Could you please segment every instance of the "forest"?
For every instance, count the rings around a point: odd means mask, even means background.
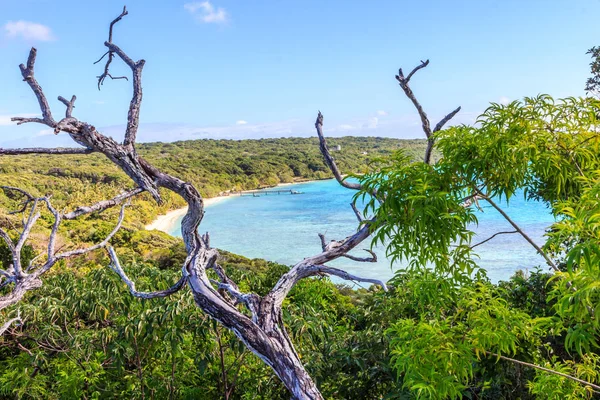
[[[79,146],[72,149],[0,149],[0,371],[1,398],[35,399],[90,398],[183,399],[472,399],[600,399],[600,102],[597,98],[600,50],[593,47],[589,96],[555,99],[545,94],[501,104],[491,103],[472,125],[447,124],[462,109],[458,107],[433,124],[410,85],[430,63],[424,60],[407,74],[400,68],[395,80],[420,116],[425,140],[414,141],[374,138],[325,138],[323,113],[316,115],[316,138],[243,141],[206,140],[160,144],[136,144],[142,98],[141,78],[145,60],[135,61],[113,41],[112,27],[128,14],[125,8],[109,27],[106,66],[98,85],[108,76],[111,61],[121,60],[131,71],[133,93],[123,140],[105,136],[91,124],[73,117],[75,97],[58,99],[66,106],[65,117],[57,121],[34,72],[37,50],[32,48],[20,74],[38,100],[42,117],[14,117],[19,124],[41,124],[69,135]],[[353,207],[358,227],[345,238],[322,243],[322,250],[290,267],[211,248],[209,234],[202,233],[203,200],[224,190],[253,188],[304,179],[322,179],[332,177],[365,202],[364,209]],[[477,239],[471,230],[479,203],[490,204],[515,230],[496,234],[517,234],[542,256],[546,263],[494,284],[477,262]],[[326,265],[361,244],[382,243],[391,259],[406,262],[389,282],[362,278]],[[556,218],[540,246],[499,205],[498,199],[509,201],[518,195],[544,202]],[[188,204],[180,239],[142,227],[166,210]],[[328,276],[373,284],[359,289],[332,283]]]

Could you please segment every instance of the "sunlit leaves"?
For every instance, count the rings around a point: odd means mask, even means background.
[[[467,389],[472,390],[479,385],[479,390],[485,389],[487,383],[474,381],[474,376],[481,373],[485,368],[482,363],[493,357],[490,353],[512,355],[537,343],[538,339],[533,335],[535,320],[525,313],[513,308],[503,299],[492,285],[480,283],[460,289],[456,294],[457,302],[441,305],[440,313],[444,318],[429,318],[424,314],[418,319],[401,319],[386,332],[390,337],[390,344],[392,351],[392,365],[402,379],[404,387],[410,388],[418,398],[430,399],[461,398],[466,395]]]
[[[411,163],[401,152],[395,155],[394,162],[378,171],[361,177],[363,192],[358,194],[357,199],[376,191],[380,202],[372,197],[366,204],[365,214],[375,214],[376,220],[372,227],[374,231],[374,244],[382,244],[387,246],[387,256],[394,261],[409,261],[408,269],[422,269],[431,265],[460,282],[465,276],[470,277],[476,267],[470,258],[468,244],[473,234],[466,226],[477,221],[472,209],[461,205],[467,192],[461,186],[457,186],[445,169],[419,162]]]
[[[408,273],[420,272],[421,276],[404,280],[399,276],[395,282],[414,292],[415,305],[421,310],[418,318],[402,319],[388,331],[392,341],[395,368],[401,373],[405,385],[422,398],[456,398],[466,393],[478,365],[488,353],[520,355],[580,377],[595,366],[600,340],[600,157],[600,101],[588,98],[569,98],[556,101],[546,94],[505,105],[493,104],[479,117],[475,126],[457,126],[437,133],[437,148],[443,156],[433,167],[399,157],[378,171],[363,177],[367,193],[377,191],[381,202],[371,201],[367,206],[377,217],[375,240],[387,245],[389,254],[395,259],[408,260]],[[478,270],[469,247],[471,235],[466,225],[476,221],[472,214],[459,210],[461,198],[478,191],[508,201],[518,191],[547,203],[556,217],[543,248],[560,266],[544,290],[526,294],[527,278],[504,286],[513,289],[522,312],[501,299],[507,295],[491,290],[483,282],[472,286],[470,279],[476,276]],[[532,393],[541,397],[555,398],[590,397],[589,388],[546,373],[538,373],[530,387]],[[556,343],[560,343],[562,358],[550,356]],[[458,348],[464,365],[453,359]],[[446,278],[453,284],[442,285],[438,280]],[[597,380],[596,374],[586,374],[591,382]]]

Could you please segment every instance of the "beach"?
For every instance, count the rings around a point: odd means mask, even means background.
[[[168,233],[169,233],[176,221],[184,215],[185,215],[187,211],[187,206],[182,208],[170,211],[163,215],[158,216],[153,222],[145,226],[145,230],[154,230],[154,229]],[[204,205],[206,207],[219,203],[230,198],[229,196],[222,196],[218,197],[208,198],[203,199]]]
[[[153,222],[145,226],[145,230],[158,230],[166,233],[170,233],[177,220],[187,213],[187,206],[182,208],[170,211],[163,215],[158,216]],[[205,208],[213,205],[234,197],[235,195],[229,196],[221,196],[203,199]],[[302,183],[314,182],[314,180],[285,183],[280,183],[273,187],[261,189],[259,190],[266,190],[277,187],[286,186]],[[242,191],[242,193],[251,193],[257,190],[248,190],[246,191]]]

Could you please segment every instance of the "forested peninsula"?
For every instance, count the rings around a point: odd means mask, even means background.
[[[28,318],[27,325],[10,327],[0,341],[0,394],[34,399],[93,397],[104,398],[107,393],[119,397],[138,398],[144,393],[153,398],[289,398],[287,391],[273,376],[271,370],[252,355],[231,333],[197,310],[190,298],[179,294],[175,298],[141,301],[132,297],[120,281],[106,266],[110,261],[104,252],[95,252],[63,261],[66,268],[57,269],[42,288],[32,293],[19,312]],[[372,323],[384,309],[377,291],[346,289],[321,279],[303,281],[293,290],[285,309],[286,317],[295,322],[290,327],[304,357],[312,358],[311,366],[325,393],[334,393],[341,398],[368,398],[373,393],[386,391],[394,386],[394,373],[382,363],[389,355],[381,339],[385,325]],[[283,138],[255,140],[205,140],[139,144],[139,152],[150,161],[193,182],[205,196],[211,197],[230,189],[241,190],[274,185],[278,183],[331,178],[331,173],[320,154],[318,138]],[[101,154],[55,156],[42,155],[0,156],[0,182],[4,185],[22,188],[37,196],[50,194],[55,208],[70,212],[71,204],[91,204],[117,194],[130,185],[129,178]],[[164,191],[162,205],[158,205],[147,195],[137,196],[127,208],[123,225],[111,241],[140,291],[175,280],[186,257],[183,241],[158,231],[145,231],[142,226],[167,210],[180,207],[183,203]],[[427,141],[364,137],[344,137],[329,139],[330,147],[342,149],[333,153],[343,173],[364,173],[371,162],[402,149],[416,159],[422,155]],[[244,290],[265,293],[289,267],[257,259],[253,260],[221,251],[221,263]],[[118,209],[112,208],[76,221],[67,221],[57,241],[60,248],[68,250],[103,240],[113,228],[118,215]],[[23,250],[23,261],[27,262],[44,250],[51,227],[50,217],[35,226],[35,230]],[[20,216],[9,213],[20,200],[9,191],[0,191],[0,218],[4,227],[17,224]],[[3,268],[9,268],[12,260],[5,243],[0,241],[0,258]]]
[[[230,190],[248,190],[273,186],[279,183],[289,183],[308,180],[333,178],[320,152],[318,139],[314,137],[247,140],[214,140],[210,139],[169,143],[140,143],[137,152],[155,165],[194,184],[203,196],[209,198]],[[129,178],[116,166],[100,154],[58,156],[22,155],[18,157],[3,156],[0,160],[0,180],[3,184],[30,190],[36,195],[52,193],[54,202],[61,207],[71,204],[91,204],[107,196],[112,197],[130,185]],[[427,141],[419,139],[408,140],[370,137],[341,137],[329,139],[330,145],[334,150],[339,146],[340,150],[333,152],[343,174],[360,174],[366,171],[370,163],[401,149],[417,160],[424,151]],[[158,205],[146,196],[135,200],[133,211],[129,210],[125,219],[133,223],[146,224],[167,210],[183,207],[186,202],[164,190],[162,205]]]
[[[132,93],[123,132],[113,138],[95,127],[104,118],[75,110],[76,95],[64,98],[52,81],[34,46],[19,67],[24,89],[38,102],[39,114],[22,113],[8,119],[17,125],[44,126],[44,132],[69,135],[73,148],[0,148],[0,399],[313,399],[598,399],[600,392],[600,185],[600,47],[590,48],[592,75],[585,86],[589,96],[557,99],[545,94],[491,103],[469,126],[452,119],[463,109],[434,85],[436,95],[451,104],[426,110],[412,85],[431,71],[429,58],[392,76],[418,117],[423,141],[374,138],[328,138],[324,114],[316,112],[316,137],[303,139],[217,140],[141,144],[138,135],[142,105],[142,71],[146,63],[130,40],[144,39],[136,29],[125,31],[119,22],[130,13],[125,6],[108,27],[96,85],[127,83]],[[330,177],[355,195],[347,210],[356,224],[343,233],[315,232],[322,242],[287,266],[216,249],[204,227],[205,199],[235,191]],[[478,256],[479,245],[509,234],[528,243],[542,259],[499,284],[491,281]],[[517,196],[543,203],[554,216],[541,244],[534,241],[505,205]],[[334,263],[344,257],[367,268],[378,256],[368,246],[384,246],[388,260],[401,262],[387,282]],[[180,224],[181,239],[143,227],[161,213],[188,205]],[[472,228],[481,212],[497,212],[511,230],[495,226],[492,232],[478,238]],[[189,12],[208,11],[203,22],[225,21],[228,13],[207,3],[184,5]],[[259,250],[278,238],[276,233],[268,240],[251,237]],[[333,284],[329,277],[358,284],[358,288]],[[16,34],[31,22],[19,21],[8,31]],[[74,66],[61,58],[61,76]],[[34,29],[52,39],[44,25],[33,24]],[[370,255],[365,257],[351,252],[362,248]],[[57,53],[40,50],[41,59]],[[117,62],[128,72],[122,77]]]

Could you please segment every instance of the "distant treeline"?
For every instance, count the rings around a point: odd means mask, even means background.
[[[183,179],[193,182],[203,195],[210,197],[217,195],[220,191],[232,189],[238,190],[253,189],[264,186],[272,186],[281,182],[291,182],[301,179],[325,179],[331,177],[331,173],[325,164],[319,149],[318,138],[281,138],[276,139],[242,140],[204,140],[145,144],[140,147],[140,153],[159,168],[172,172]],[[425,146],[425,140],[402,140],[386,138],[364,137],[329,138],[328,143],[343,173],[359,173],[365,170],[369,162],[375,158],[388,155],[399,149],[404,149],[407,153],[416,157],[423,153]]]
[[[317,137],[246,140],[200,140],[169,143],[138,144],[138,152],[150,162],[159,168],[194,184],[204,197],[213,197],[226,190],[243,190],[308,179],[324,179],[332,176],[320,153]],[[133,188],[133,182],[101,154],[46,156],[42,155],[0,156],[0,184],[22,188],[36,195],[51,194],[55,206],[69,210],[115,196],[124,189]],[[413,157],[420,157],[425,147],[425,140],[405,140],[369,137],[329,138],[328,143],[342,173],[360,173],[365,171],[371,161],[401,149]],[[166,191],[162,193],[164,202],[160,207],[146,195],[136,199],[126,213],[125,225],[137,230],[161,213],[184,205],[181,199]],[[85,223],[71,221],[66,223],[71,226],[70,237],[73,241],[88,242],[102,235],[115,221],[118,210],[114,209],[86,219]],[[0,191],[0,219],[6,215],[6,199]]]

